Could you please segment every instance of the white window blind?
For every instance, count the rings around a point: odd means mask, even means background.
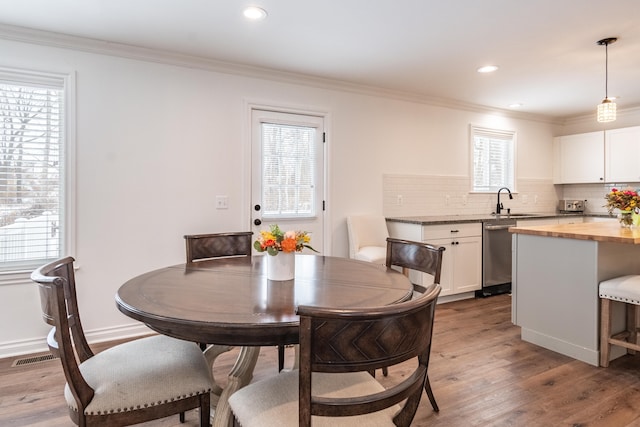
[[[471,126],[471,139],[473,160],[472,183],[472,192],[494,192],[504,186],[514,190],[515,178],[515,132],[489,129]]]
[[[61,256],[64,243],[65,224],[64,211],[64,129],[64,78],[44,75],[12,73],[2,70],[0,74],[0,273],[26,271],[47,261]]]
[[[314,195],[315,157],[314,143],[316,129],[312,127],[297,126],[267,123],[261,123],[262,143],[263,180],[262,187],[263,217],[309,217],[315,215],[316,209]]]

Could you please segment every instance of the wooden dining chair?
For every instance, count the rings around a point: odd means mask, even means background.
[[[446,248],[442,247],[438,247],[425,243],[392,238],[387,238],[387,247],[386,266],[390,268],[394,266],[401,267],[403,274],[408,276],[410,270],[414,270],[431,275],[433,278],[433,284],[440,284],[443,254]],[[436,401],[427,375],[425,381],[425,390],[435,412],[439,412],[439,408]],[[414,297],[425,292],[426,288],[421,285],[413,284],[414,290]]]
[[[196,408],[200,410],[200,426],[210,426],[210,392],[212,388],[211,372],[204,356],[195,343],[180,340],[161,335],[147,337],[117,345],[94,355],[86,340],[79,314],[73,265],[74,259],[67,257],[45,265],[32,273],[31,279],[38,283],[43,317],[46,323],[53,327],[47,338],[47,343],[52,354],[60,359],[67,383],[64,392],[72,421],[79,426],[122,426],[136,424],[177,414],[184,422],[184,412]]]
[[[406,302],[377,308],[357,309],[334,309],[305,306],[297,308],[300,319],[300,371],[288,371],[249,385],[233,394],[229,400],[237,424],[243,427],[344,426],[380,426],[385,425],[410,426],[422,396],[429,361],[435,308],[441,286],[432,284],[420,297]],[[414,371],[397,383],[386,389],[368,372],[415,358],[417,363]]]
[[[250,261],[252,253],[252,238],[253,232],[229,232],[225,233],[217,233],[190,235],[184,235],[186,246],[186,259],[188,263],[197,262],[201,260],[216,258],[238,256],[245,256]],[[211,362],[221,354],[232,349],[232,346],[216,345],[208,350],[208,356]],[[278,362],[279,372],[284,368],[285,350],[284,346],[278,346]],[[203,350],[207,347],[207,343],[200,343]]]
[[[199,234],[195,235],[185,235],[184,237],[186,244],[186,259],[188,263],[196,262],[205,259],[235,256],[242,256],[251,257],[252,251],[252,232],[229,232],[227,233]]]

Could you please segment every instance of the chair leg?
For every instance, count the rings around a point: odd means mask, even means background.
[[[637,345],[638,332],[637,325],[637,306],[632,304],[626,304],[626,328],[629,333],[628,342]],[[635,356],[636,352],[634,349],[627,349],[627,353]]]
[[[210,393],[206,393],[201,395],[200,400],[200,427],[211,427],[211,397]]]
[[[604,367],[608,367],[610,355],[610,345],[609,341],[611,334],[611,326],[610,309],[611,301],[606,298],[601,298],[600,322],[601,326],[600,339],[600,366]]]
[[[439,412],[439,408],[437,404],[432,390],[430,384],[428,374],[425,379],[425,383],[424,387],[430,402],[435,412]]]
[[[284,345],[279,345],[278,348],[278,370],[279,372],[283,370],[284,366],[285,353],[285,349]]]
[[[388,369],[387,367],[383,367],[382,370],[383,376],[386,377],[388,376]]]
[[[180,412],[179,417],[179,421],[181,424],[185,422],[185,412]]]

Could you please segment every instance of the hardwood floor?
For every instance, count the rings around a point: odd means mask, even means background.
[[[413,426],[507,426],[640,427],[640,355],[623,357],[612,362],[609,368],[597,368],[521,341],[519,328],[510,323],[510,298],[507,294],[483,299],[461,301],[438,305],[437,309],[429,372],[432,387],[441,411],[435,414],[424,394]],[[0,359],[0,426],[71,426],[63,396],[64,379],[59,362],[54,360],[26,366],[10,367],[14,359]],[[254,380],[277,373],[277,352],[275,347],[262,349]],[[197,415],[190,411],[185,424],[180,424],[177,416],[143,425],[149,426],[197,426]],[[233,362],[234,353],[225,355],[216,365],[214,373],[221,382]],[[408,370],[402,364],[391,368],[387,378],[381,378],[382,382],[398,381]],[[106,348],[103,344],[93,346],[97,351]],[[288,364],[293,351],[287,351]]]

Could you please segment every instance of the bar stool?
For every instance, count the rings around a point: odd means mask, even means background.
[[[637,341],[638,337],[640,316],[640,275],[627,275],[603,281],[599,284],[599,295],[601,303],[600,323],[601,327],[600,342],[600,365],[606,368],[609,364],[611,345],[616,345],[626,348],[628,354],[635,354],[635,351],[640,351],[640,346]],[[624,302],[626,311],[625,330],[621,332],[612,335],[611,330],[612,317],[611,306],[612,301]]]

